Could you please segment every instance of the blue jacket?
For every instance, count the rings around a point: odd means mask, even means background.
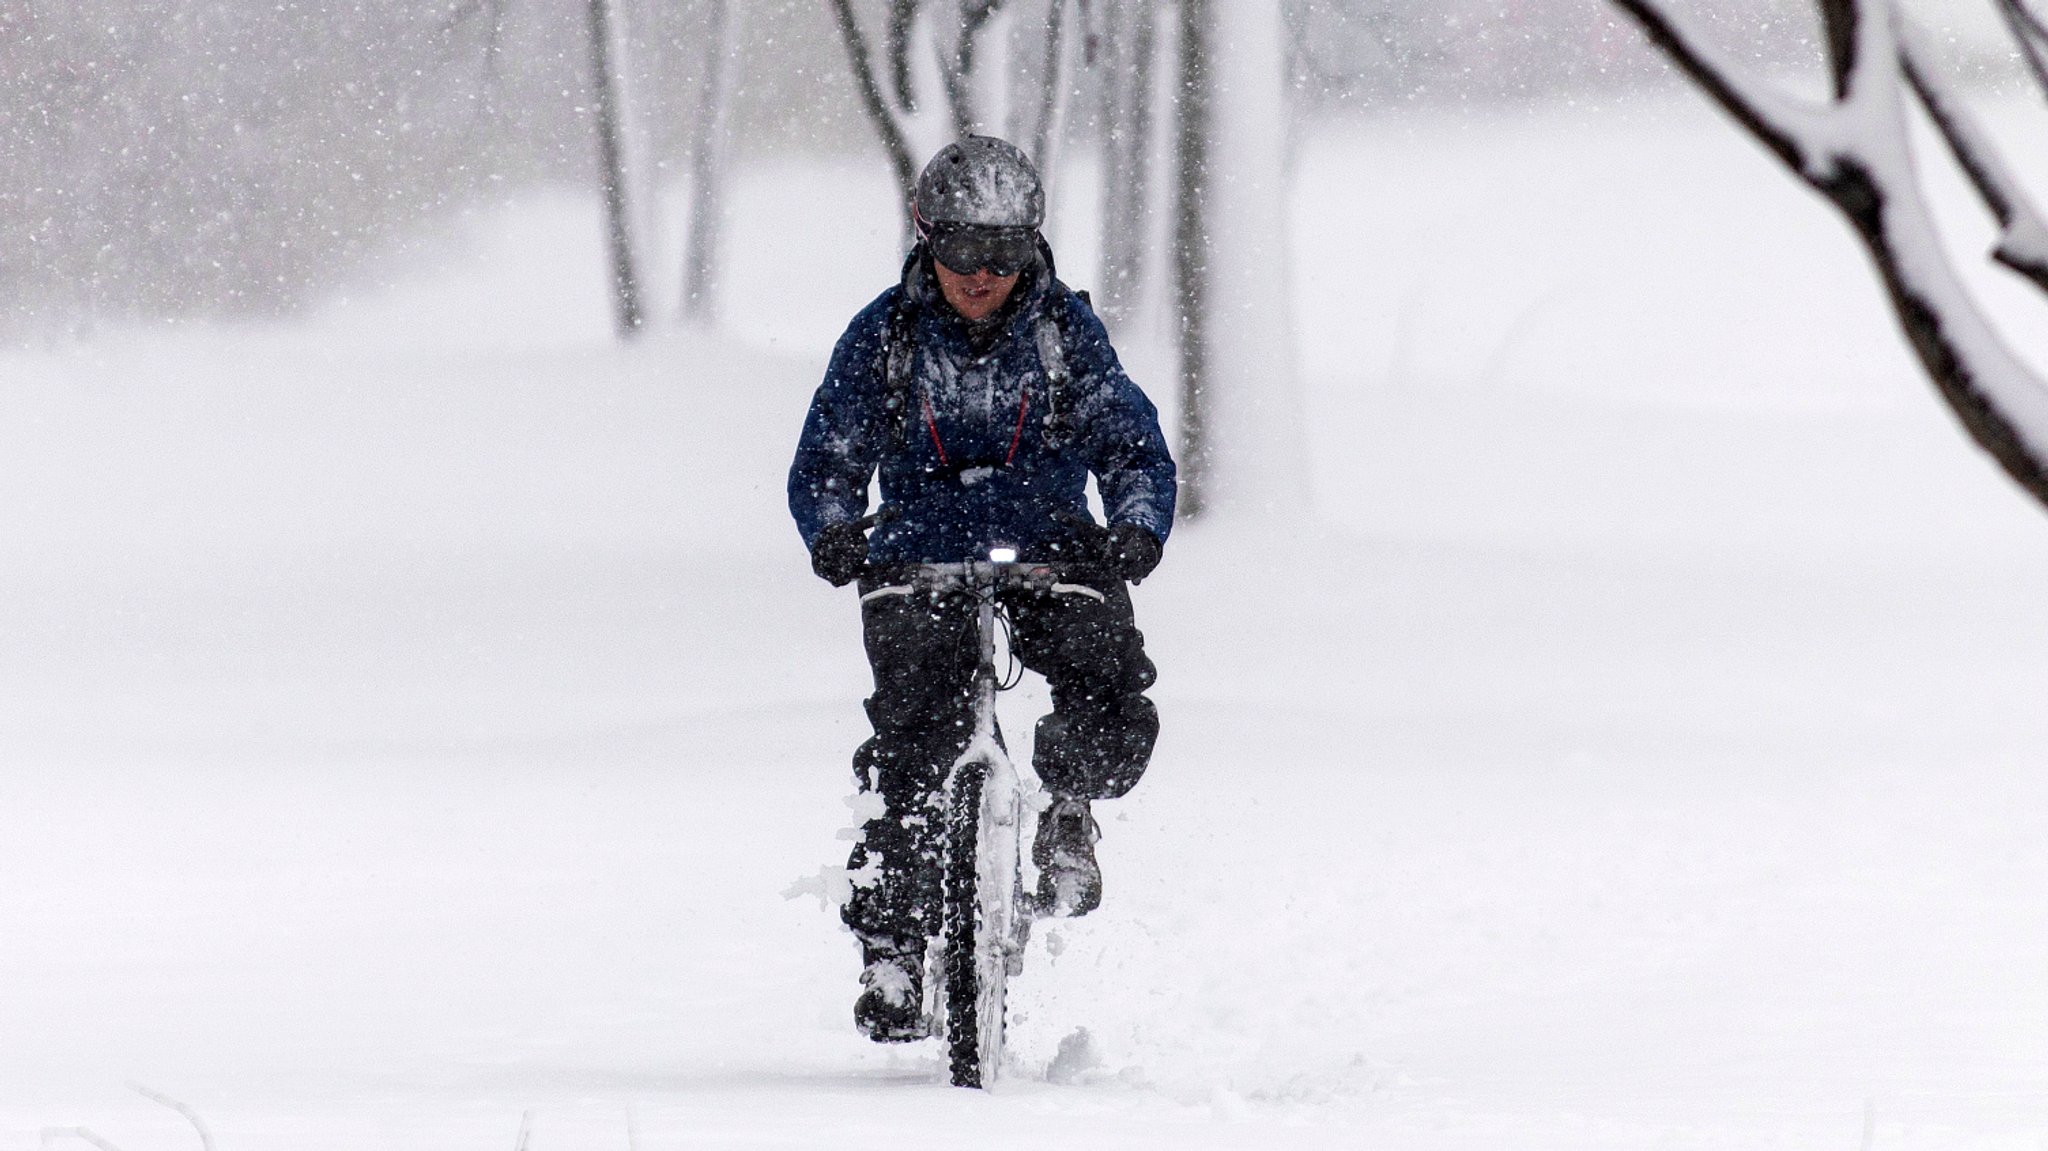
[[[866,513],[869,482],[879,467],[882,504],[897,513],[870,536],[870,559],[879,562],[944,562],[983,558],[992,546],[1015,546],[1024,560],[1092,558],[1085,484],[1092,471],[1109,521],[1138,524],[1165,541],[1174,517],[1176,472],[1152,403],[1124,372],[1101,324],[1087,305],[1053,275],[1049,260],[1025,272],[1002,311],[980,324],[969,323],[944,303],[921,250],[907,263],[904,279],[858,313],[840,340],[809,411],[787,482],[790,510],[808,547],[827,524],[856,521]],[[1047,428],[1049,383],[1037,341],[1037,317],[1049,308],[1062,320],[1064,357],[1071,377],[1060,392],[1071,430],[1062,435]],[[903,416],[889,415],[886,364],[892,312],[907,297],[913,353]]]

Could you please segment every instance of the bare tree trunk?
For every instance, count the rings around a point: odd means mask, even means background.
[[[622,338],[631,338],[639,332],[643,321],[631,222],[625,143],[623,88],[618,68],[619,52],[610,0],[588,0],[588,24],[595,98],[600,171],[604,191],[607,240],[611,258],[615,325]]]
[[[912,83],[909,59],[911,36],[920,5],[919,0],[890,0],[885,46],[891,84],[897,105],[904,113],[916,113],[917,103]]]
[[[1105,0],[1102,14],[1105,30],[1101,68],[1103,173],[1100,289],[1102,297],[1098,310],[1113,329],[1129,319],[1144,298],[1149,233],[1147,208],[1150,204],[1154,65],[1157,38],[1154,0]]]
[[[1175,302],[1178,312],[1180,388],[1179,516],[1196,519],[1206,510],[1209,485],[1209,447],[1206,415],[1209,354],[1206,192],[1210,119],[1210,87],[1206,56],[1211,44],[1209,0],[1179,0],[1179,65],[1174,258]]]
[[[690,163],[691,197],[688,232],[685,245],[682,314],[686,321],[707,325],[716,319],[718,308],[718,245],[723,204],[722,187],[726,157],[726,123],[732,79],[731,58],[742,38],[736,28],[740,18],[728,0],[708,0],[705,65],[703,74],[701,102],[694,127]]]
[[[1072,80],[1068,67],[1068,48],[1073,38],[1069,21],[1087,19],[1088,0],[1042,0],[1043,9],[1031,4],[1022,11],[1006,37],[1007,116],[1004,134],[1033,160],[1045,182],[1050,198],[1058,167],[1058,156]],[[1078,18],[1067,10],[1076,4],[1084,9]]]
[[[899,186],[906,238],[911,234],[910,204],[917,173],[903,126],[890,106],[875,69],[868,43],[859,26],[850,0],[831,0],[835,19],[847,52],[862,105],[882,142]]]
[[[1050,150],[1056,121],[1063,102],[1061,98],[1064,86],[1063,63],[1065,36],[1066,0],[1050,0],[1047,22],[1039,94],[1029,153],[1043,174],[1049,177],[1052,173],[1053,163]]]
[[[945,74],[946,84],[956,137],[963,138],[982,129],[983,113],[977,102],[975,89],[976,73],[980,63],[980,40],[1004,0],[961,0],[961,15],[953,65]]]
[[[909,205],[918,171],[911,141],[913,131],[938,138],[923,141],[927,146],[991,129],[990,115],[1001,114],[1001,108],[984,108],[978,81],[985,66],[985,44],[1008,0],[952,0],[935,6],[930,0],[886,0],[882,58],[878,61],[855,13],[853,0],[830,0],[831,13],[845,48],[862,106],[882,143],[903,196],[905,242],[914,236]],[[940,25],[934,36],[944,106],[935,112],[947,121],[943,129],[920,118],[911,64],[922,38],[917,35],[917,20],[942,10],[949,16],[928,16]],[[1051,103],[1052,115],[1041,115],[1029,130],[1012,133],[1030,139],[1033,150],[1048,150],[1058,123],[1058,88],[1041,95]],[[1054,60],[1062,50],[1064,14],[1054,15],[1049,32]]]
[[[1205,385],[1206,511],[1254,515],[1260,523],[1279,524],[1301,513],[1307,503],[1306,420],[1295,368],[1286,250],[1288,205],[1286,182],[1286,45],[1283,0],[1221,0],[1212,6],[1206,67],[1209,98],[1208,181],[1203,191],[1208,342]]]

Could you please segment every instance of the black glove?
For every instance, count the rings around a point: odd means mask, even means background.
[[[1132,583],[1139,583],[1155,569],[1160,560],[1163,546],[1160,540],[1144,527],[1128,522],[1119,522],[1110,527],[1105,563],[1112,573]]]
[[[815,573],[835,587],[844,586],[858,578],[867,561],[868,542],[864,525],[853,522],[839,522],[826,525],[819,531],[811,547],[812,565]]]

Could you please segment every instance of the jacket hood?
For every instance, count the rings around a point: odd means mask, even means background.
[[[906,258],[902,273],[902,289],[914,305],[939,317],[942,323],[956,328],[977,353],[983,352],[1008,328],[1018,315],[1035,307],[1056,281],[1055,265],[1049,245],[1041,235],[1036,237],[1037,260],[1020,271],[1019,279],[1009,297],[997,311],[980,321],[970,321],[961,316],[945,300],[932,267],[932,258],[928,244],[920,240]]]

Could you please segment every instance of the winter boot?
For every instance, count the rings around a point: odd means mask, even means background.
[[[854,1007],[855,1022],[862,1033],[876,1043],[909,1042],[927,1037],[929,1029],[924,1013],[923,978],[924,952],[922,939],[913,944],[886,943],[880,946],[863,941],[864,969],[859,979],[864,989]]]
[[[1101,836],[1086,799],[1060,798],[1041,814],[1031,856],[1040,870],[1037,900],[1042,914],[1058,917],[1083,916],[1100,905],[1102,890],[1101,873],[1094,854],[1094,844]]]

